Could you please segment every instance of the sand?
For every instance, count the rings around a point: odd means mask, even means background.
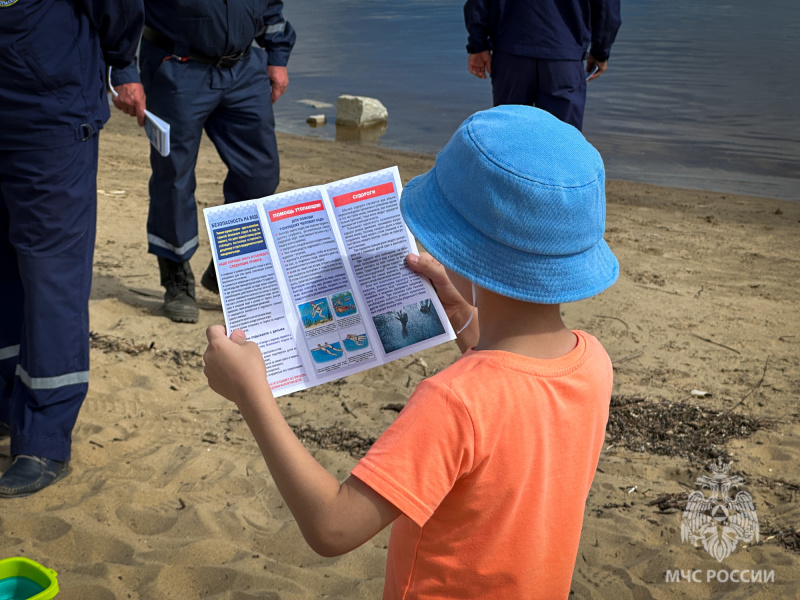
[[[567,325],[591,332],[603,342],[615,364],[615,407],[611,414],[628,438],[608,438],[588,502],[571,598],[800,598],[800,552],[791,549],[800,534],[800,443],[800,302],[800,203],[610,181],[608,185],[607,240],[621,262],[620,282],[598,297],[563,307]],[[24,555],[58,571],[62,600],[201,598],[235,599],[380,598],[388,537],[387,531],[347,556],[326,560],[308,549],[268,474],[256,446],[234,406],[208,389],[201,367],[206,326],[224,321],[217,297],[199,288],[200,322],[194,325],[172,323],[160,313],[161,295],[155,258],[146,253],[148,142],[132,120],[116,112],[102,134],[98,188],[99,216],[91,310],[93,341],[90,390],[74,432],[72,474],[62,482],[34,496],[0,502],[0,558]],[[369,442],[390,424],[418,381],[450,364],[458,354],[452,343],[278,401],[291,425],[306,427],[309,448],[328,469],[343,479]],[[740,544],[722,563],[680,539],[682,510],[698,476],[708,474],[706,458],[726,452],[754,499],[761,530],[759,544]],[[431,167],[434,157],[281,135],[282,191],[330,181],[398,164],[404,182]],[[224,168],[207,140],[198,158],[197,195],[201,208],[220,203]],[[706,582],[708,571],[718,572],[774,572],[774,583]],[[211,256],[202,224],[201,246],[192,262],[198,278]],[[667,582],[667,571],[692,569],[701,582]],[[670,412],[695,407],[694,422],[671,423]],[[711,425],[735,417],[743,422],[724,436]],[[7,441],[0,443],[0,470],[9,466]]]

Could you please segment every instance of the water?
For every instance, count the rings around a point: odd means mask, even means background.
[[[609,177],[683,187],[800,200],[800,71],[794,64],[800,53],[800,4],[795,0],[672,0],[623,0],[623,22],[606,74],[590,83],[583,133],[603,154]],[[460,0],[411,0],[401,3],[378,0],[295,0],[285,3],[284,13],[299,33],[289,65],[291,86],[275,107],[277,126],[280,131],[329,139],[336,139],[335,108],[315,109],[297,102],[305,98],[332,103],[343,93],[379,98],[390,112],[387,130],[367,132],[364,143],[425,153],[437,153],[462,121],[473,112],[491,106],[490,84],[466,72],[466,37]],[[305,124],[306,116],[322,113],[328,117],[328,125],[314,129]],[[339,139],[349,139],[348,132],[339,128]]]
[[[41,594],[45,589],[43,586],[26,577],[18,576],[7,577],[0,580],[0,600],[23,600],[33,598]]]

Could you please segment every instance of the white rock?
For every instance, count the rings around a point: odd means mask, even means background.
[[[323,113],[318,115],[312,115],[306,118],[306,122],[310,125],[315,127],[317,126],[321,126],[326,124],[326,117]]]
[[[377,99],[367,97],[346,95],[340,95],[337,101],[337,112],[336,123],[342,125],[361,126],[388,120],[388,112],[384,105]]]

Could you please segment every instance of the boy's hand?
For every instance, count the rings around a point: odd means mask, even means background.
[[[465,298],[451,280],[444,266],[426,251],[418,255],[408,253],[406,261],[410,269],[428,278],[433,285],[449,320],[457,332],[466,323],[473,314],[474,308]],[[477,343],[477,319],[474,319],[469,328],[463,331],[464,335],[459,335],[458,344],[463,351]]]
[[[444,266],[426,251],[418,256],[414,254],[408,254],[406,260],[409,267],[414,271],[430,279],[435,289],[445,311],[449,317],[460,311],[465,311],[471,315],[472,308],[468,301],[463,297],[448,276]]]
[[[237,329],[232,332],[229,339],[226,335],[224,327],[220,325],[212,325],[207,330],[208,346],[203,356],[205,365],[204,371],[211,389],[226,398],[237,403],[248,398],[258,398],[271,393],[266,376],[266,367],[257,344],[247,341],[245,333]]]

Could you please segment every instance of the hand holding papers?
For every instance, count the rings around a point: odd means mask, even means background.
[[[166,122],[149,111],[145,110],[145,122],[144,126],[146,134],[154,148],[163,156],[168,156],[170,152],[170,125]],[[118,97],[119,95],[112,85],[110,76],[111,70],[109,67],[108,86],[113,96]]]
[[[218,280],[227,330],[244,329],[249,340],[258,343],[266,365],[269,384],[276,397],[341,378],[456,338],[431,283],[409,269],[405,263],[406,254],[418,251],[398,209],[402,186],[396,167],[319,186],[301,189],[255,200],[204,209]]]

